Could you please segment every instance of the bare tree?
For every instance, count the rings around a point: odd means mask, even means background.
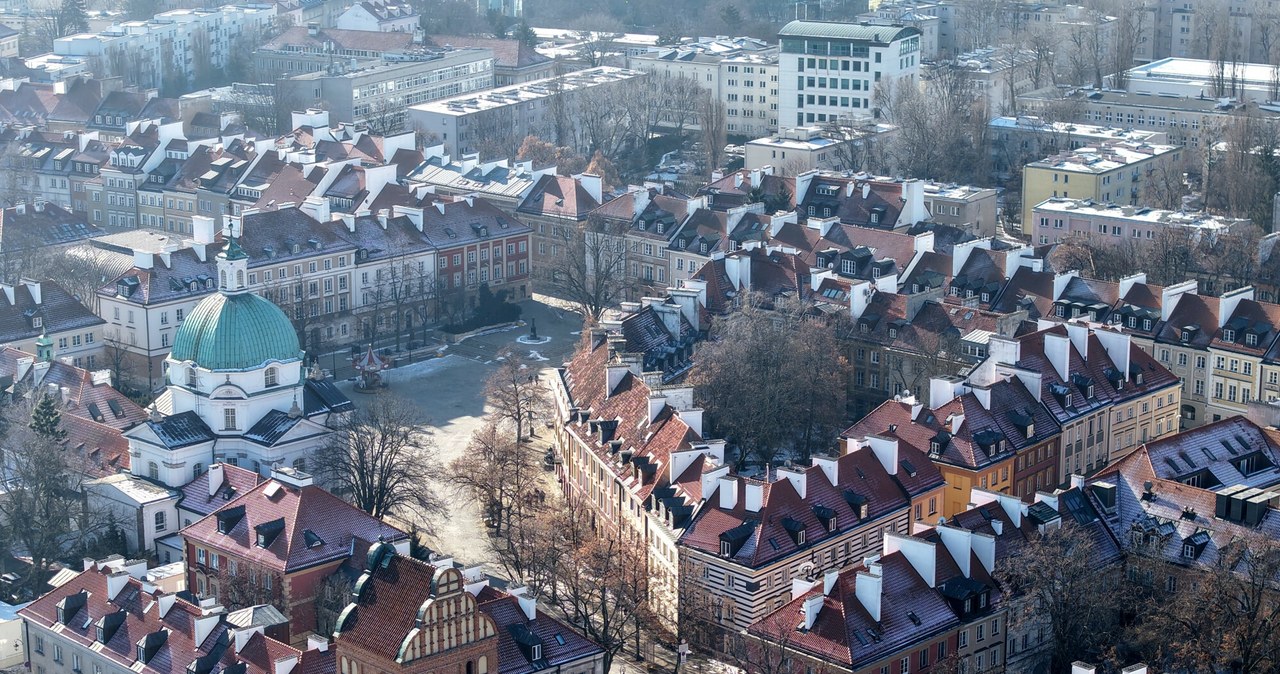
[[[1207,568],[1182,569],[1156,559],[1139,568],[1145,573],[1129,575],[1145,580],[1150,594],[1133,639],[1146,648],[1144,655],[1166,665],[1166,671],[1228,671],[1246,674],[1277,671],[1280,667],[1280,633],[1273,627],[1280,623],[1280,602],[1276,601],[1277,580],[1280,576],[1280,547],[1275,540],[1252,534],[1219,545],[1217,556]]]
[[[13,400],[0,419],[5,495],[0,501],[0,535],[12,555],[30,559],[30,567],[23,573],[19,584],[30,596],[41,595],[54,563],[62,559],[73,559],[81,548],[105,530],[106,515],[88,507],[84,492],[90,466],[85,455],[69,451],[65,446],[66,431],[61,428],[59,403],[41,391],[33,391],[29,398]]]
[[[565,551],[557,563],[557,592],[551,600],[585,635],[603,648],[603,670],[609,671],[614,659],[628,644],[638,640],[647,620],[647,602],[650,580],[644,542],[640,540],[627,540],[617,531],[601,531],[592,536],[588,527],[588,517],[580,505],[568,504],[557,524],[557,535],[547,543],[558,546]]]
[[[592,213],[585,222],[575,226],[567,225],[559,228],[560,245],[567,251],[564,263],[557,267],[535,270],[555,294],[568,300],[578,308],[582,315],[592,321],[598,321],[602,313],[623,298],[627,285],[627,247],[624,240],[626,224],[611,221]]]
[[[551,406],[550,392],[538,376],[537,364],[511,350],[503,350],[498,357],[502,364],[487,378],[485,390],[487,402],[496,418],[507,423],[513,428],[516,441],[523,442],[527,432],[531,437],[533,430],[531,425],[534,417],[544,415]]]
[[[327,636],[332,634],[336,626],[337,620],[342,610],[350,603],[353,584],[350,578],[342,572],[336,572],[325,578],[318,587],[315,598],[316,630],[319,634]]]
[[[259,605],[271,605],[287,614],[287,604],[283,595],[283,579],[275,576],[273,572],[265,568],[252,567],[247,564],[239,564],[233,571],[227,560],[222,567],[211,571],[207,579],[210,595],[216,596],[223,606],[232,611]]]
[[[724,160],[724,148],[726,141],[726,113],[724,104],[717,98],[709,96],[703,100],[698,120],[701,130],[701,137],[706,158],[704,173],[709,173],[721,167]]]
[[[840,353],[833,326],[812,317],[810,304],[796,299],[775,299],[749,293],[742,306],[714,328],[712,339],[702,347],[690,378],[717,432],[725,434],[739,446],[739,463],[750,457],[768,466],[787,448],[802,458],[833,443],[844,419],[845,403],[844,392],[848,369],[847,360],[832,355]],[[740,395],[743,390],[754,391],[750,396]]]
[[[1087,530],[1079,526],[1061,524],[1042,533],[1032,535],[1032,540],[1015,550],[997,566],[997,578],[1016,596],[1022,596],[1039,609],[1032,612],[1034,619],[1044,619],[1050,627],[1052,643],[1052,672],[1070,672],[1072,662],[1096,660],[1104,648],[1109,645],[1113,631],[1118,628],[1123,602],[1114,588],[1113,569],[1098,566],[1099,548]],[[1010,615],[1010,622],[1029,617]]]
[[[369,403],[339,422],[331,440],[316,453],[317,473],[333,492],[379,520],[393,514],[401,517],[414,516],[421,522],[443,511],[443,503],[435,492],[436,479],[442,474],[430,428],[421,420],[419,411],[415,405],[391,394],[380,394]]]

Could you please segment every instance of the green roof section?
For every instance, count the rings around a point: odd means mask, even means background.
[[[862,41],[886,45],[894,41],[921,34],[918,28],[907,26],[880,25],[865,23],[831,22],[795,20],[788,23],[779,31],[779,37],[795,37]]]
[[[193,361],[201,368],[212,370],[241,371],[261,367],[268,362],[300,360],[302,355],[298,338],[291,322],[280,308],[265,299],[250,293],[231,294],[217,293],[202,300],[185,319],[176,333],[170,357],[177,361]]]

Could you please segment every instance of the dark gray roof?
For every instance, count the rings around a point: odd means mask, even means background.
[[[188,411],[167,417],[158,422],[150,421],[145,422],[168,449],[176,449],[215,440],[216,436],[195,411]]]
[[[888,44],[893,41],[921,34],[917,28],[906,26],[890,26],[860,23],[807,21],[791,21],[779,31],[779,37],[808,37],[864,41],[879,44]]]
[[[304,386],[304,414],[309,417],[324,413],[339,413],[353,411],[354,406],[351,400],[337,388],[332,380],[324,380],[306,379]]]
[[[245,433],[244,438],[265,446],[270,446],[276,443],[292,428],[301,421],[302,417],[294,417],[285,412],[278,410],[271,410],[251,428]]]

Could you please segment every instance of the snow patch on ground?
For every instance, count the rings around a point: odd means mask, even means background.
[[[534,350],[530,350],[528,356],[529,360],[538,361],[549,361],[550,359],[541,355],[538,351]]]

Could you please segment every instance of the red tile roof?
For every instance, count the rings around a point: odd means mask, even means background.
[[[129,577],[114,598],[109,597],[108,569],[94,566],[38,599],[19,612],[27,621],[46,628],[56,628],[58,637],[89,649],[97,637],[97,624],[104,616],[123,612],[123,620],[105,644],[93,647],[97,654],[123,668],[145,673],[168,674],[184,671],[199,658],[210,657],[225,668],[238,663],[245,663],[248,674],[275,674],[275,661],[287,657],[299,657],[306,665],[307,674],[333,674],[333,659],[320,654],[309,656],[298,650],[257,633],[246,642],[240,652],[236,651],[225,616],[216,617],[217,622],[201,642],[196,643],[196,619],[202,616],[202,609],[181,598],[174,598],[172,605],[162,618],[159,614],[161,592],[144,592],[142,581]],[[148,635],[164,630],[165,639],[145,666],[137,661],[137,643]],[[57,605],[73,595],[84,597],[84,605],[59,623]]]
[[[212,514],[199,520],[180,532],[186,540],[287,573],[315,565],[348,557],[353,539],[368,541],[405,539],[407,535],[402,531],[367,514],[317,486],[296,487],[270,479],[228,502]],[[243,514],[226,533],[219,533],[218,512],[231,512],[242,507]],[[282,527],[265,549],[257,544],[259,527],[266,525],[268,530],[277,521]],[[317,536],[321,542],[308,547],[307,531]]]
[[[601,205],[575,178],[558,175],[545,175],[540,178],[517,208],[517,212],[527,214],[567,217],[579,220],[585,220],[588,214]]]

